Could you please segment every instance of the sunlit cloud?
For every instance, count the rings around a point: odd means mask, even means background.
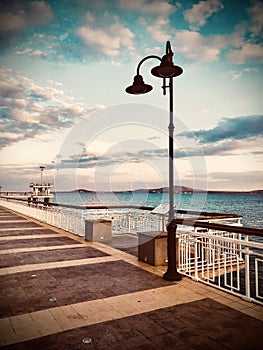
[[[256,68],[252,68],[246,67],[248,68],[240,69],[239,71],[233,70],[226,72],[223,76],[223,77],[227,77],[229,76],[234,80],[240,79],[245,73],[256,72],[259,70]]]
[[[111,56],[119,56],[121,52],[121,48],[125,48],[131,52],[135,52],[134,42],[135,36],[131,30],[120,23],[116,23],[109,26],[93,27],[88,24],[84,26],[77,28],[76,31],[77,35],[83,40],[83,42],[89,45],[94,49],[106,55]]]
[[[209,175],[209,183],[216,189],[220,190],[224,189],[228,190],[233,191],[233,183],[234,185],[234,189],[247,189],[249,182],[249,190],[256,190],[262,187],[262,171],[251,170],[247,169],[246,171],[225,171],[211,172]],[[250,183],[249,179],[253,179],[253,182]]]
[[[163,16],[167,16],[172,13],[176,10],[176,7],[168,2],[169,1],[159,0],[154,0],[150,2],[145,0],[132,0],[134,1],[126,0],[118,0],[118,4],[120,8],[125,9],[131,11],[135,11],[139,13],[154,15]]]
[[[190,60],[206,61],[210,62],[219,61],[222,48],[224,48],[228,41],[226,37],[219,35],[213,35],[205,37],[196,31],[182,30],[176,33],[174,40],[176,48],[176,52],[181,53]]]
[[[170,32],[169,21],[165,18],[158,18],[154,23],[147,27],[147,31],[151,34],[153,39],[158,42],[162,43],[170,39],[171,35],[168,33]]]
[[[233,63],[238,64],[243,64],[248,61],[253,61],[257,63],[263,63],[263,45],[261,44],[245,43],[240,49],[236,49],[228,53],[227,56],[228,60]]]
[[[32,80],[13,70],[3,68],[0,70],[1,84],[0,88],[1,102],[1,147],[5,147],[19,141],[34,137],[50,130],[62,129],[73,125],[78,120],[82,118],[87,118],[89,114],[93,109],[84,105],[76,101],[71,97],[64,94],[63,90],[48,86],[41,86],[37,84]]]
[[[255,37],[260,36],[262,39],[263,20],[263,15],[262,17],[263,9],[263,5],[262,1],[260,1],[256,0],[252,2],[252,5],[249,9],[248,7],[248,12],[250,15],[252,23],[250,30],[252,34],[252,37]]]
[[[224,8],[223,1],[219,0],[209,0],[205,1],[199,1],[199,3],[195,4],[189,9],[184,12],[184,18],[190,23],[190,27],[193,29],[197,29],[205,25],[207,19],[215,13],[219,11]]]
[[[49,4],[44,1],[33,1],[29,2],[24,0],[18,2],[16,1],[12,2],[8,2],[7,6],[2,6],[0,14],[0,23],[1,45],[3,47],[8,46],[19,38],[22,32],[26,31],[31,25],[37,27],[42,26],[50,22],[53,17],[53,13],[51,8]]]
[[[220,141],[225,140],[241,140],[250,138],[261,137],[263,136],[263,115],[257,115],[255,116],[238,117],[228,118],[222,118],[218,124],[218,125],[211,129],[205,130],[200,130],[192,132],[184,132],[179,135],[192,138],[193,134],[200,140],[200,143],[211,143]]]

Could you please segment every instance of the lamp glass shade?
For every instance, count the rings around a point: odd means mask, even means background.
[[[151,72],[154,76],[162,78],[170,78],[178,76],[182,74],[183,73],[183,69],[180,67],[173,64],[172,58],[173,54],[171,53],[165,54],[162,58],[160,65],[155,67],[151,70]]]
[[[137,75],[134,77],[134,81],[133,84],[125,89],[126,92],[130,94],[144,94],[150,92],[153,88],[152,86],[144,83],[143,78],[141,75]]]
[[[163,66],[159,65],[159,66],[152,68],[151,72],[154,76],[162,78],[170,78],[178,76],[182,74],[183,73],[183,69],[181,67],[173,65],[174,66]]]

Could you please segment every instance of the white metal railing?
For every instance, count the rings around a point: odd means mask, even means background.
[[[79,211],[66,208],[62,208],[41,206],[29,205],[24,202],[17,202],[9,200],[7,201],[0,200],[0,204],[7,208],[33,218],[40,221],[76,234],[79,235],[83,235],[84,229],[84,218],[83,214],[81,210]]]
[[[106,219],[112,221],[112,233],[133,233],[153,231],[166,231],[166,227],[168,216],[161,213],[152,213],[150,210],[155,208],[144,209],[136,207],[110,207],[108,208],[100,206],[94,207],[85,207],[69,205],[49,206],[33,203],[28,203],[25,201],[20,201],[5,197],[0,199],[0,203],[4,206],[8,208],[38,220],[81,236],[85,236],[85,220],[93,220]],[[228,214],[224,215],[224,220],[236,220],[239,224],[240,216],[235,217],[235,215]],[[186,213],[191,215],[198,212],[191,211],[191,213],[184,210],[177,210],[178,215],[183,215]],[[220,215],[218,218],[214,218],[213,221],[220,220]],[[203,217],[205,217],[204,212]]]
[[[263,243],[259,241],[252,241],[248,239],[254,234],[251,228],[251,235],[212,229],[205,232],[198,232],[196,228],[193,231],[189,226],[187,231],[178,230],[177,234],[178,242],[179,265],[178,268],[179,272],[197,281],[205,283],[236,295],[241,296],[248,300],[252,300],[263,305]],[[237,228],[233,226],[233,231]]]
[[[25,202],[1,199],[0,204],[10,209],[40,221],[76,234],[81,236],[85,236],[85,220],[92,220],[107,219],[112,221],[112,233],[134,233],[146,231],[159,231],[163,229],[164,225],[164,216],[152,215],[149,211],[136,209],[95,209],[83,209],[81,210],[67,207],[39,206]]]
[[[163,228],[163,217],[156,215],[152,215],[149,211],[137,209],[126,209],[125,211],[121,211],[117,210],[114,211],[110,210],[108,212],[108,219],[112,220],[112,229],[114,233],[134,233],[148,231],[161,231]]]
[[[32,203],[29,204],[25,201],[19,201],[5,198],[0,199],[1,205],[18,212],[38,220],[81,236],[85,236],[85,220],[93,220],[106,219],[112,221],[112,233],[133,233],[153,231],[166,231],[167,217],[166,215],[156,213],[152,214],[151,211],[143,209],[126,207],[125,208],[115,207],[106,208],[102,207],[91,208],[80,207],[77,209],[73,206],[68,205],[54,206],[45,206]],[[225,218],[224,220],[236,220],[240,221],[240,217],[234,219],[231,215],[229,218]],[[179,214],[181,212],[186,212],[183,210],[178,210]]]

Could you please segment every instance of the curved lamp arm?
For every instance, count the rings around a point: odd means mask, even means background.
[[[149,59],[154,58],[159,60],[160,62],[161,60],[162,59],[158,56],[154,55],[150,55],[142,59],[139,63],[137,67],[137,75],[139,75],[139,71],[141,66],[143,62]]]
[[[162,58],[158,57],[160,56],[154,55],[150,55],[144,58],[138,63],[137,70],[137,75],[139,75],[139,71],[141,66],[143,62],[147,60],[152,58],[157,59],[162,62]],[[167,41],[166,44],[166,55],[171,55],[172,57],[173,53],[171,47],[170,41]]]

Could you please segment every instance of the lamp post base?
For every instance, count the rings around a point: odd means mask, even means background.
[[[163,278],[164,280],[171,281],[180,281],[182,279],[182,275],[179,272],[175,271],[168,271],[164,273]]]
[[[176,234],[177,226],[173,220],[171,220],[169,224],[167,226],[167,251],[168,265],[167,270],[164,274],[162,278],[168,281],[179,281],[182,279],[182,275],[177,271],[177,262],[176,255],[177,251],[176,242]]]

